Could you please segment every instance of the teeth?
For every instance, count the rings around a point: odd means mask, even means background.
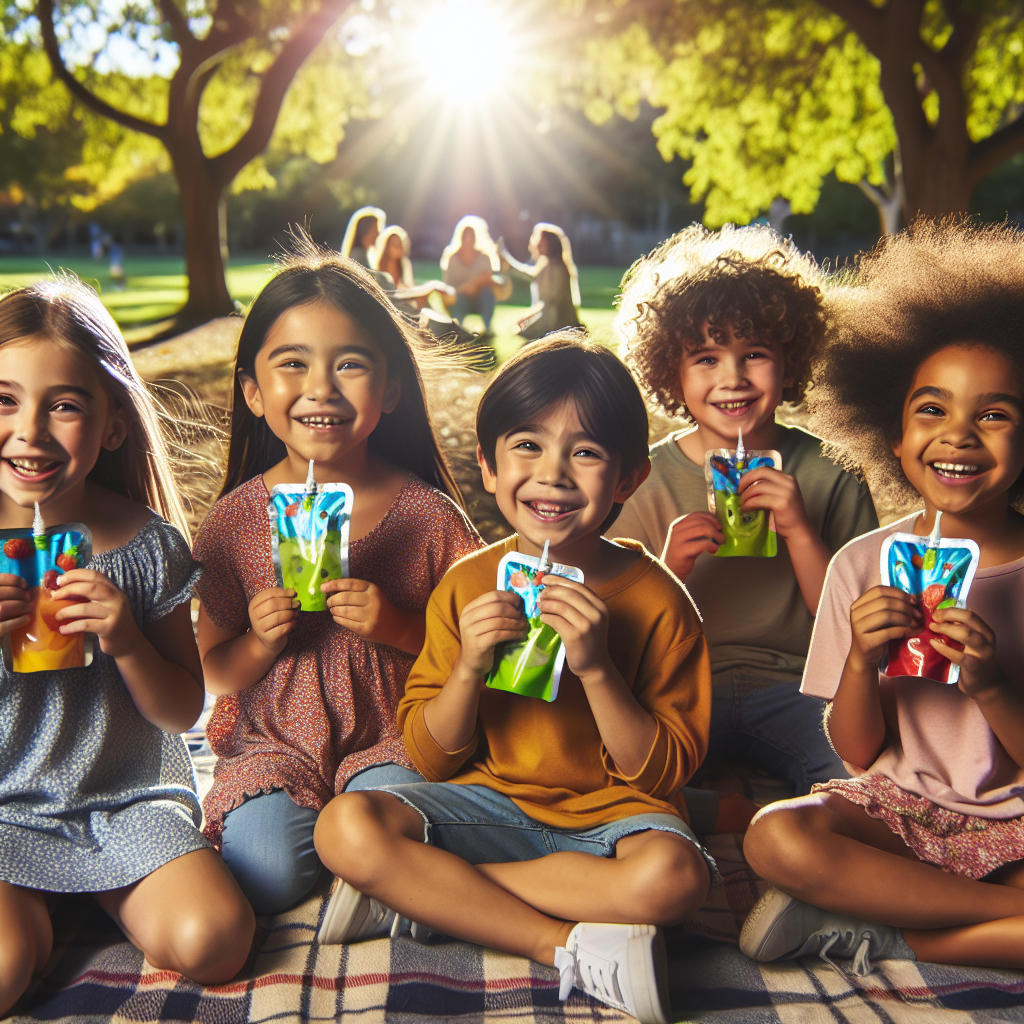
[[[970,464],[960,464],[941,462],[933,462],[932,467],[943,472],[964,475],[969,475],[978,472],[981,466]]]
[[[753,400],[746,400],[734,402],[722,403],[717,403],[717,406],[721,409],[736,409],[743,408],[751,404]]]
[[[56,465],[57,464],[52,460],[15,458],[11,458],[7,460],[17,468],[31,472],[41,472]]]
[[[300,417],[300,422],[306,425],[325,425],[334,426],[339,425],[344,422],[340,417],[317,416]]]

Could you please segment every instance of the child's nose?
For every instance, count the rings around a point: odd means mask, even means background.
[[[50,441],[51,437],[48,427],[48,420],[43,409],[34,409],[24,404],[19,412],[15,433],[18,439],[27,444],[44,443]]]

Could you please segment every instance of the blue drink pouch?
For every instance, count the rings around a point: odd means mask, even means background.
[[[73,569],[86,567],[92,557],[92,536],[85,524],[75,523],[45,528],[37,503],[34,526],[28,529],[0,530],[0,572],[16,575],[24,579],[29,589],[29,622],[3,638],[4,661],[9,670],[26,673],[88,666],[93,658],[93,635],[85,633],[62,634],[58,630],[63,621],[55,619],[55,613],[69,604],[69,599],[61,597],[57,582],[59,576]]]
[[[302,611],[327,611],[327,595],[320,590],[322,582],[348,576],[348,542],[353,496],[350,486],[343,483],[316,484],[313,478],[313,463],[311,459],[306,484],[280,484],[273,488],[268,506],[273,560],[278,586],[295,589]]]
[[[705,478],[707,486],[709,510],[715,512],[726,538],[715,554],[722,557],[743,556],[774,557],[778,552],[777,537],[773,515],[765,510],[743,511],[738,487],[742,476],[749,471],[766,466],[781,469],[782,462],[780,454],[775,450],[747,451],[743,444],[742,431],[738,431],[737,450],[718,449],[707,452],[705,458]]]
[[[538,698],[550,702],[556,700],[565,655],[564,646],[558,633],[540,620],[537,601],[548,576],[559,576],[582,583],[584,574],[577,568],[549,562],[547,541],[540,558],[512,552],[502,558],[498,567],[497,589],[516,593],[522,598],[524,613],[529,623],[529,631],[521,641],[502,644],[495,652],[495,663],[485,682],[488,687]]]
[[[930,629],[935,613],[939,608],[966,607],[966,598],[980,559],[980,549],[973,540],[942,538],[940,532],[941,512],[937,512],[931,536],[925,538],[905,533],[896,533],[885,539],[881,548],[880,573],[883,585],[895,587],[908,593],[922,612],[924,623],[922,629],[912,636],[889,642],[887,652],[888,661],[883,670],[888,677],[909,676],[923,677],[942,683],[957,683],[959,676],[959,667],[934,649],[929,641],[936,639],[956,650],[963,650],[962,644]]]

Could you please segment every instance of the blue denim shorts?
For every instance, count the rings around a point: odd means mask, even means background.
[[[650,830],[674,833],[694,844],[706,862],[714,885],[720,878],[714,858],[701,844],[687,823],[675,815],[653,812],[628,817],[584,831],[557,828],[532,819],[508,797],[482,785],[424,782],[371,788],[392,794],[420,813],[424,820],[424,842],[458,856],[472,864],[519,862],[565,851],[582,852],[605,858],[614,857],[617,842],[626,836]]]

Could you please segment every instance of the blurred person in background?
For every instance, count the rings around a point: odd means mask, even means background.
[[[509,280],[500,274],[500,259],[486,222],[478,216],[466,215],[457,223],[450,244],[445,248],[440,261],[443,281],[455,289],[454,302],[449,296],[445,301],[454,319],[461,321],[470,313],[478,313],[483,320],[485,336],[491,334],[491,322],[497,300],[506,301],[511,292]]]
[[[382,209],[370,205],[356,210],[350,218],[345,232],[340,251],[342,255],[351,258],[365,267],[370,268],[369,252],[385,228],[386,214]]]
[[[581,303],[577,269],[572,257],[570,241],[562,229],[552,223],[540,222],[535,225],[529,243],[529,251],[534,263],[521,263],[513,257],[500,238],[498,244],[499,254],[512,271],[530,280],[531,306],[526,315],[518,321],[519,334],[526,339],[537,339],[555,330],[580,326],[577,310]]]

